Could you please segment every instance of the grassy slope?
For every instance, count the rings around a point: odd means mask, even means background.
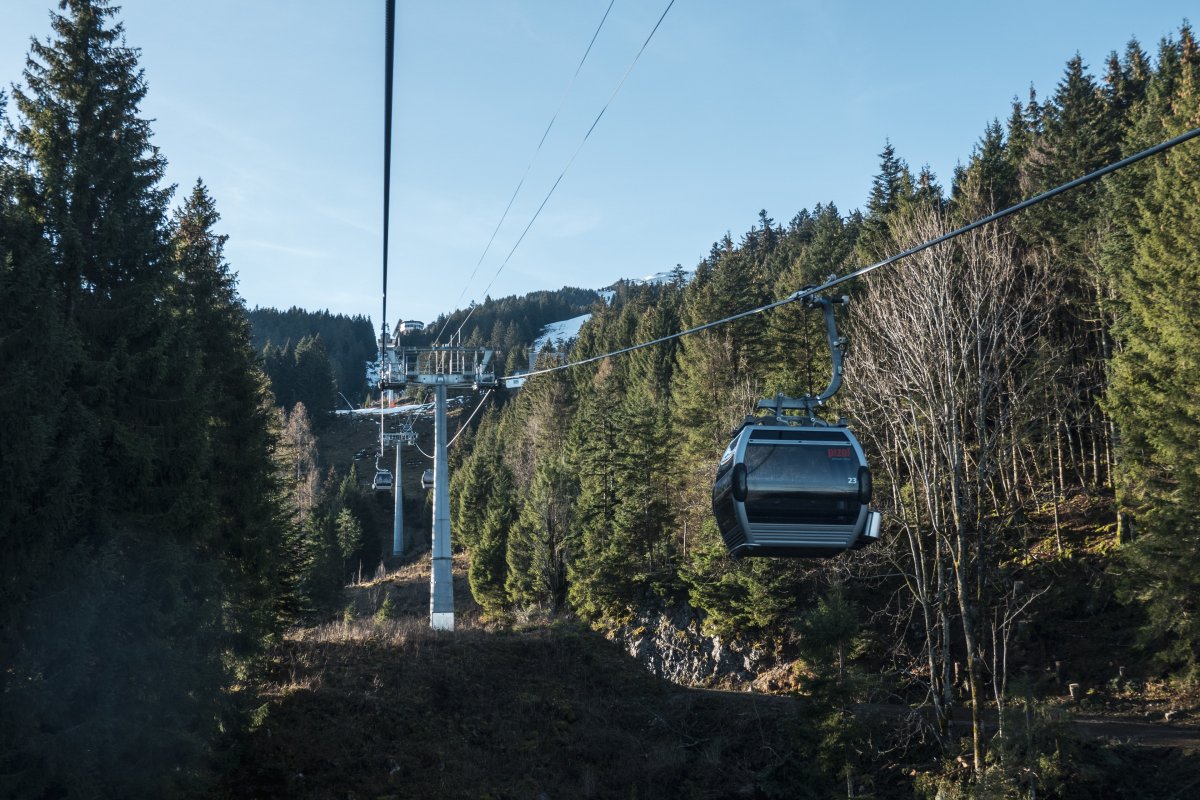
[[[811,708],[792,698],[687,690],[653,678],[602,636],[572,623],[533,621],[506,630],[483,626],[469,595],[461,561],[455,565],[459,630],[439,635],[427,630],[428,569],[424,557],[384,579],[352,589],[348,620],[293,631],[276,653],[262,721],[244,741],[242,764],[224,782],[221,797],[444,797],[499,798],[625,797],[844,797],[845,787],[820,766]],[[1018,575],[1035,587],[1053,587],[1035,605],[1032,641],[1016,645],[1015,662],[1031,664],[1044,692],[1058,694],[1049,666],[1062,659],[1066,678],[1099,689],[1077,710],[1106,717],[1082,742],[1070,734],[1048,749],[1058,753],[1058,797],[1187,796],[1200,777],[1195,751],[1117,746],[1111,739],[1142,738],[1145,731],[1114,727],[1111,712],[1150,712],[1156,718],[1182,700],[1109,689],[1104,683],[1121,664],[1140,672],[1130,652],[1132,626],[1102,576],[1104,542],[1112,540],[1101,509],[1079,498],[1062,509],[1063,543],[1075,557],[1059,558],[1051,541],[1036,542]],[[323,434],[324,460],[347,468],[353,451],[374,441],[377,429],[367,423],[345,424]],[[939,769],[936,757],[925,763],[876,765],[872,782],[877,797],[912,796],[911,777]],[[428,525],[423,510],[406,519],[417,551],[427,550]],[[386,596],[399,611],[396,619],[378,622],[371,618]],[[406,483],[419,481],[419,470],[406,470]],[[390,518],[378,534],[390,542]],[[1049,519],[1037,519],[1036,528],[1048,529]]]
[[[419,609],[427,606],[427,571],[413,565],[381,582],[357,589],[362,611],[379,604],[386,591],[406,613],[398,619],[378,623],[368,616],[292,632],[277,654],[265,718],[247,740],[244,760],[222,789],[231,797],[469,797],[473,798],[654,797],[826,797],[832,789],[812,759],[814,744],[802,704],[792,699],[687,690],[651,677],[600,635],[574,624],[536,622],[506,630],[486,630],[460,595],[459,629],[452,633],[431,633]]]

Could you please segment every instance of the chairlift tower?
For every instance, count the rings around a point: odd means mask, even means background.
[[[399,432],[383,434],[384,445],[394,446],[396,450],[396,461],[394,485],[394,513],[392,557],[402,556],[405,548],[403,534],[403,496],[401,476],[402,460],[402,445],[412,445],[416,443],[417,436],[410,421],[401,422]]]
[[[414,385],[435,387],[435,444],[430,623],[434,630],[454,630],[454,611],[447,457],[447,389],[492,387],[496,381],[490,349],[450,345],[421,348],[402,348],[393,345],[386,350],[381,371],[380,390],[396,389]]]

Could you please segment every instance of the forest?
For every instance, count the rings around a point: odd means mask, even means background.
[[[319,407],[325,412],[342,405],[342,401],[330,401],[323,395],[326,371],[332,370],[337,392],[358,404],[368,391],[365,364],[378,358],[378,347],[372,323],[368,317],[308,311],[293,307],[283,311],[272,308],[254,308],[248,312],[251,329],[251,347],[263,355],[276,399],[283,408],[291,408],[297,401],[304,402],[310,410]]]
[[[440,316],[422,331],[403,335],[402,346],[427,346],[437,339],[451,336],[468,346],[487,346],[495,349],[498,358],[497,369],[514,372],[527,366],[528,349],[547,324],[584,314],[599,295],[596,290],[566,287],[553,291],[536,291],[523,295],[498,298],[485,297],[481,303]]]
[[[224,249],[215,202],[199,179],[173,207],[174,187],[162,185],[165,158],[151,142],[150,124],[138,113],[147,83],[108,3],[75,0],[54,15],[52,36],[33,42],[22,87],[0,94],[0,363],[4,372],[0,409],[0,793],[6,797],[161,797],[195,795],[226,767],[232,734],[245,729],[258,702],[246,687],[261,674],[284,628],[341,591],[349,567],[343,555],[362,546],[362,527],[347,508],[358,501],[355,477],[345,475],[346,493],[328,486],[319,505],[314,494],[333,478],[318,466],[309,416],[301,403],[285,412],[278,408]],[[325,388],[332,397],[335,380],[327,358],[324,363]]]
[[[711,514],[712,474],[731,433],[762,397],[819,390],[830,376],[820,316],[795,304],[624,356],[532,378],[518,393],[500,392],[451,455],[453,529],[483,626],[512,663],[532,652],[590,690],[613,679],[612,651],[589,651],[584,634],[631,637],[651,612],[680,618],[774,671],[769,692],[808,703],[775,743],[812,796],[1093,797],[1135,773],[1123,750],[1084,745],[1064,728],[1067,685],[1084,686],[1079,709],[1167,693],[1176,716],[1200,710],[1200,537],[1193,512],[1200,494],[1200,150],[1193,142],[851,284],[839,324],[849,340],[844,387],[825,414],[846,417],[867,449],[885,529],[880,545],[828,560],[729,559]],[[304,627],[351,615],[346,589],[358,565],[381,561],[381,503],[321,452],[317,439],[340,390],[357,403],[365,387],[346,366],[374,348],[367,319],[244,307],[215,202],[201,179],[177,198],[140,107],[147,83],[112,6],[102,0],[65,0],[48,37],[33,41],[22,83],[0,98],[0,598],[0,795],[25,798],[222,796],[250,735],[277,709],[261,689],[273,674],[301,671]],[[586,358],[755,307],[892,254],[1200,125],[1200,48],[1187,24],[1149,51],[1131,41],[1094,75],[1076,55],[1047,95],[1033,92],[987,126],[947,186],[885,145],[864,208],[845,212],[824,202],[779,223],[764,210],[749,232],[719,237],[690,279],[619,284],[610,299],[577,288],[487,302],[436,321],[521,359],[542,325],[591,311],[569,355]],[[758,771],[749,796],[799,796],[799,786]],[[464,662],[480,664],[489,645],[472,635],[426,641],[426,648],[478,647]],[[1185,793],[1196,766],[1184,781],[1142,788],[1149,797]],[[759,717],[754,758],[778,756]],[[549,690],[529,707],[576,712]],[[862,708],[903,709],[904,715],[864,718]],[[379,659],[380,639],[365,639],[361,654]],[[413,697],[454,695],[441,683]]]
[[[1035,794],[1064,791],[1027,772],[1044,753],[1026,743],[985,734],[984,707],[1005,716],[1051,690],[1064,659],[1080,681],[1107,682],[1135,667],[1139,681],[1170,676],[1192,686],[1197,676],[1200,537],[1190,514],[1197,498],[1197,334],[1200,183],[1195,147],[1185,147],[1007,220],[991,224],[851,285],[843,325],[850,341],[844,388],[827,417],[846,416],[864,441],[876,474],[876,502],[885,515],[886,544],[830,562],[728,559],[709,506],[713,470],[729,437],[762,396],[814,394],[829,380],[829,354],[819,314],[791,305],[621,358],[533,378],[509,405],[486,415],[453,482],[458,538],[470,553],[469,580],[475,599],[498,619],[530,605],[576,615],[603,630],[618,630],[648,607],[693,608],[706,631],[809,665],[797,690],[825,695],[833,705],[890,697],[931,709],[936,738],[948,733],[957,708],[970,713],[966,761],[971,776]],[[891,255],[1197,126],[1200,53],[1186,25],[1150,57],[1136,41],[1110,57],[1099,79],[1075,56],[1051,95],[1014,102],[1006,120],[990,122],[947,188],[885,146],[865,209],[847,214],[823,203],[779,225],[764,211],[751,231],[717,241],[691,281],[626,288],[618,302],[596,304],[569,357],[584,359],[758,306]],[[838,747],[858,754],[840,769],[866,772],[889,745],[850,725],[832,735]]]

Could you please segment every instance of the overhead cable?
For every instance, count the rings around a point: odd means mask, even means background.
[[[484,260],[532,168],[533,164],[541,150],[563,107],[616,0],[611,0],[570,80],[524,171],[471,274],[464,284],[461,292],[454,304],[456,306],[461,302]],[[449,323],[449,316],[435,339],[435,344],[441,337]]]
[[[447,444],[447,447],[452,446],[469,424],[475,416],[483,407],[489,395],[491,395],[493,390],[489,389],[480,399],[480,401],[465,422],[463,422],[459,429]]]
[[[385,89],[384,154],[383,189],[382,271],[382,311],[379,350],[379,369],[383,371],[387,345],[387,300],[390,200],[390,180],[392,124],[394,52],[395,0],[386,0],[385,9]],[[383,412],[383,400],[381,392],[380,405],[380,443],[382,448],[385,426],[385,420]]]
[[[620,355],[650,347],[742,319],[802,300],[899,261],[981,227],[1043,202],[1065,192],[1091,182],[1151,156],[1156,155],[1200,136],[1200,127],[1189,131],[1011,206],[872,264],[838,277],[831,278],[823,284],[799,290],[779,300],[678,332],[595,356],[552,367],[531,371],[521,376],[526,378],[552,373],[596,362]]]
[[[382,265],[382,309],[380,354],[382,358],[386,343],[383,338],[387,324],[387,302],[390,198],[390,178],[392,126],[395,0],[386,0],[385,23],[385,104],[384,137]]]
[[[608,99],[595,118],[571,157],[522,232],[480,296],[485,297],[516,251],[577,157],[601,119],[621,90],[636,64],[644,52],[676,0],[669,0],[664,10]],[[459,326],[456,332],[461,332],[477,306],[473,305]]]

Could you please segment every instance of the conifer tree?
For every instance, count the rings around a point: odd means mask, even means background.
[[[517,518],[517,510],[512,473],[502,460],[495,463],[492,478],[492,490],[487,496],[472,548],[468,576],[473,598],[489,613],[496,613],[508,603],[508,595],[506,590],[508,566],[506,560],[509,533]]]
[[[1004,130],[997,119],[985,126],[984,134],[974,148],[967,167],[957,170],[952,191],[952,200],[958,204],[963,195],[981,198],[987,206],[993,209],[1001,209],[1021,200],[1017,166],[1013,161],[1004,137]],[[972,215],[969,210],[964,217]]]
[[[819,725],[822,734],[818,754],[828,772],[842,776],[851,796],[859,775],[872,771],[870,730],[860,721],[854,710],[855,703],[859,702],[868,681],[861,668],[855,665],[854,657],[863,644],[858,610],[840,585],[835,585],[800,619],[801,647],[808,670],[801,680],[802,689],[824,713]]]
[[[506,589],[511,603],[520,606],[540,606],[557,610],[567,598],[567,565],[570,558],[574,540],[572,512],[575,492],[569,474],[559,459],[547,456],[537,463],[531,486],[507,542],[507,566]]]
[[[577,475],[580,487],[575,516],[578,533],[578,545],[569,565],[570,590],[569,595],[573,608],[585,618],[594,619],[616,614],[630,598],[630,577],[620,566],[632,555],[633,543],[628,531],[617,529],[616,518],[621,488],[618,484],[618,379],[609,380],[611,369],[606,361],[595,378],[594,384],[581,399],[570,438],[570,462],[572,471]]]
[[[230,650],[241,658],[255,657],[279,625],[278,597],[288,583],[282,548],[285,531],[282,491],[271,455],[278,438],[271,396],[250,343],[250,328],[236,290],[236,279],[222,255],[226,237],[214,232],[220,216],[204,184],[199,180],[173,221],[171,256],[180,281],[176,299],[180,320],[186,325],[191,349],[188,359],[197,366],[198,376],[191,388],[205,405],[207,456],[201,479],[212,518],[212,552],[222,558],[226,599],[226,627],[231,635]]]
[[[312,424],[317,428],[322,428],[337,405],[337,394],[336,381],[332,365],[323,344],[318,336],[303,337],[297,344],[294,353],[294,366],[292,371],[293,387],[296,401],[305,405]]]
[[[1200,494],[1200,429],[1194,406],[1200,393],[1200,335],[1195,310],[1200,304],[1200,159],[1194,147],[1182,146],[1150,164],[1136,204],[1138,215],[1128,219],[1132,258],[1113,274],[1118,310],[1116,330],[1120,346],[1111,363],[1112,380],[1106,401],[1119,429],[1118,498],[1125,514],[1136,520],[1133,553],[1139,567],[1128,581],[1131,597],[1145,603],[1150,617],[1145,639],[1172,666],[1184,666],[1194,675],[1200,668],[1200,606],[1196,605],[1200,592],[1200,537],[1196,535],[1195,503]],[[1160,110],[1166,135],[1174,135],[1200,124],[1200,67],[1188,66],[1182,72],[1173,104]]]
[[[1054,411],[1041,434],[1048,443],[1059,465],[1072,461],[1075,470],[1057,470],[1084,488],[1101,488],[1109,482],[1108,470],[1095,459],[1072,458],[1069,450],[1109,452],[1108,430],[1097,406],[1106,382],[1104,363],[1109,354],[1101,264],[1109,228],[1107,186],[1094,184],[1027,212],[1014,221],[1018,233],[1031,246],[1030,257],[1050,267],[1057,285],[1049,297],[1056,307],[1047,350],[1060,368],[1060,379],[1047,387],[1049,394],[1045,401]],[[1114,161],[1120,155],[1119,113],[1107,103],[1104,94],[1077,55],[1068,62],[1064,76],[1051,99],[1041,107],[1041,126],[1022,166],[1030,194],[1041,192]],[[1064,489],[1060,479],[1057,492]]]
[[[781,391],[792,396],[819,392],[828,382],[830,366],[823,316],[795,302],[775,310],[769,317],[767,340],[771,343],[773,368],[766,373],[766,395]],[[826,279],[829,275],[842,273],[848,266],[854,252],[855,230],[844,222],[833,204],[819,205],[811,212],[803,211],[784,238],[795,242],[791,263],[780,275],[774,291],[775,296],[782,297]]]
[[[68,0],[52,18],[53,39],[33,42],[23,88],[13,91],[19,116],[11,138],[30,179],[19,184],[21,201],[40,225],[61,324],[77,344],[77,357],[67,361],[66,390],[77,435],[73,449],[88,473],[67,505],[78,504],[51,557],[56,569],[40,576],[24,616],[29,626],[11,674],[26,682],[36,716],[10,719],[5,732],[16,736],[17,755],[6,749],[5,762],[25,764],[23,794],[59,794],[101,791],[121,796],[174,794],[204,778],[208,751],[229,708],[222,690],[231,679],[221,655],[224,637],[220,563],[209,548],[214,532],[199,480],[207,453],[202,399],[194,392],[199,367],[188,359],[189,333],[177,316],[175,273],[166,244],[165,212],[171,189],[159,186],[165,163],[150,141],[149,123],[137,114],[146,89],[135,51],[124,45],[120,24],[109,24],[115,10],[100,0]]]
[[[912,199],[914,188],[913,178],[905,161],[897,156],[889,140],[880,154],[880,172],[874,177],[866,208],[865,220],[858,242],[860,260],[869,263],[891,254],[895,248],[888,232],[887,221],[902,205]]]
[[[493,494],[496,465],[500,455],[496,446],[497,413],[490,408],[483,416],[476,435],[463,443],[471,448],[461,463],[451,474],[451,510],[456,540],[469,551],[473,551],[481,531],[489,497]]]
[[[761,367],[768,349],[765,318],[755,316],[679,340],[677,367],[673,375],[672,413],[679,433],[676,471],[681,501],[680,518],[694,536],[711,513],[710,497],[712,469],[730,434],[763,394]],[[729,315],[730,311],[748,309],[762,304],[769,296],[761,271],[753,261],[738,252],[729,236],[714,246],[711,256],[697,268],[696,276],[684,291],[680,327],[691,327]]]
[[[77,350],[71,327],[64,322],[62,296],[50,270],[51,255],[27,200],[32,194],[31,178],[18,167],[16,156],[0,137],[0,309],[0,360],[5,376],[0,394],[0,498],[0,604],[7,613],[0,627],[0,661],[17,653],[17,639],[19,611],[29,599],[29,592],[49,566],[81,509],[78,499],[82,471],[79,464],[78,431],[71,418],[78,413],[77,400],[68,390],[67,377],[74,368]],[[4,94],[0,91],[0,130],[6,127]],[[0,666],[0,686],[10,672]]]

